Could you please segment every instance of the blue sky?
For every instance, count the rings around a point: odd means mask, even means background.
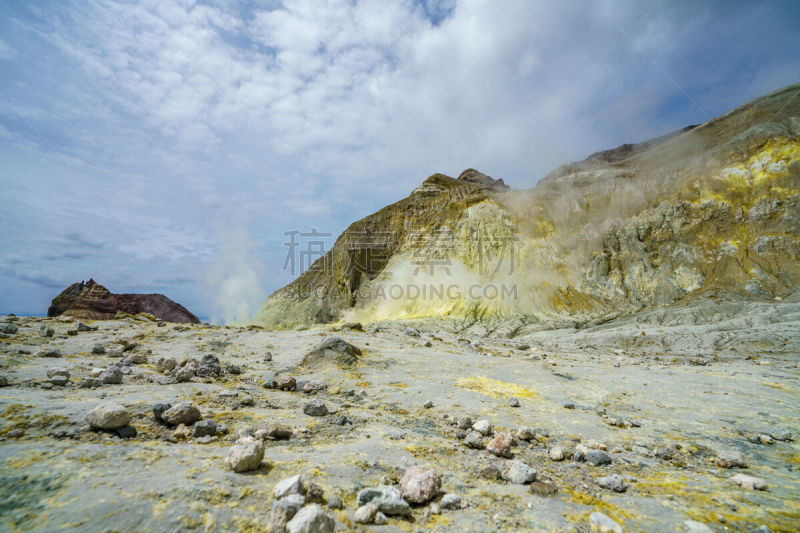
[[[237,2],[180,0],[77,2],[0,2],[0,313],[44,314],[51,299],[70,283],[92,277],[116,292],[163,292],[205,319],[220,322],[255,310],[267,295],[293,278],[284,265],[286,231],[313,229],[338,235],[349,223],[403,197],[433,172],[455,175],[473,166],[518,188],[529,187],[555,166],[625,142],[636,142],[714,117],[752,98],[800,80],[800,2],[563,1],[353,1]]]

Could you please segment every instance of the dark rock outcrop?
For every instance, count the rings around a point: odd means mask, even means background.
[[[185,308],[161,294],[115,294],[91,279],[87,282],[74,283],[53,299],[48,310],[48,316],[52,317],[64,314],[79,318],[103,320],[115,318],[117,313],[126,313],[130,314],[149,313],[164,321],[180,323],[199,323],[199,319]]]

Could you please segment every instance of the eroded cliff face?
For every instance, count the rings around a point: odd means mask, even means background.
[[[366,321],[434,317],[484,318],[492,317],[583,322],[703,296],[743,299],[774,299],[796,291],[800,282],[800,85],[795,85],[760,98],[711,121],[648,142],[594,154],[585,161],[562,166],[530,190],[516,191],[470,168],[457,179],[438,174],[430,177],[407,198],[353,224],[340,236],[332,250],[293,283],[271,295],[253,321],[266,326],[295,327],[313,323],[346,320]]]

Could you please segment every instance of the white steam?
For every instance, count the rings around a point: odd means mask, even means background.
[[[218,232],[219,242],[217,256],[212,262],[206,277],[206,281],[214,298],[214,309],[210,319],[212,324],[228,324],[245,321],[258,310],[265,297],[259,281],[260,277],[255,265],[259,264],[251,256],[251,240],[248,232],[242,228],[234,229],[229,228]]]

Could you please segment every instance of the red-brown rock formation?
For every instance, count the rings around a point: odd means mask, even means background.
[[[64,314],[80,318],[101,320],[114,318],[118,312],[133,314],[142,313],[150,313],[164,321],[180,323],[199,323],[199,319],[185,308],[162,294],[115,294],[91,279],[87,282],[74,283],[53,299],[48,310],[48,316],[52,317]]]

